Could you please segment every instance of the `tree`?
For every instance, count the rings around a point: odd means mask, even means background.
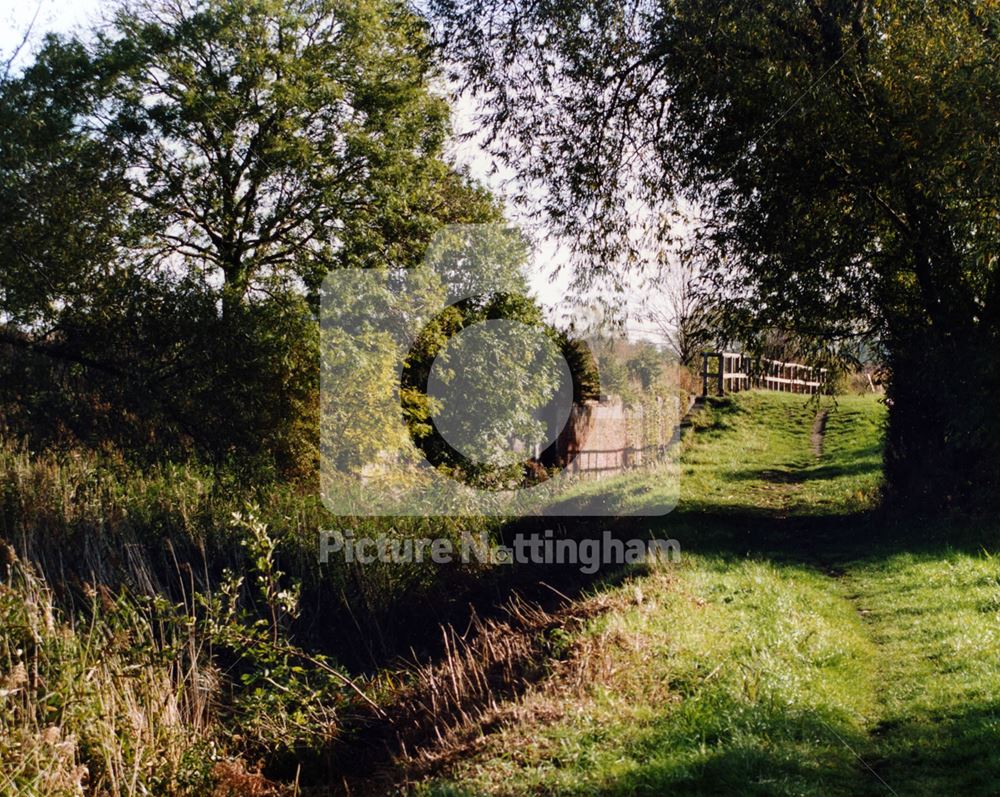
[[[439,156],[447,128],[448,106],[427,87],[434,71],[421,21],[396,0],[369,0],[347,4],[325,0],[168,0],[120,8],[112,35],[102,36],[93,58],[116,72],[107,97],[108,119],[98,133],[114,141],[132,172],[131,191],[139,205],[158,219],[148,257],[159,264],[180,260],[221,279],[223,304],[230,310],[253,294],[300,282],[314,296],[328,269],[413,261],[415,245],[435,224],[430,205],[439,198],[428,184],[443,177]]]
[[[662,299],[649,311],[649,317],[664,340],[669,350],[683,367],[694,368],[698,366],[700,355],[718,338],[723,326],[722,318],[714,313],[698,281],[700,276],[691,264],[684,264],[666,276],[666,283],[660,293]]]
[[[431,88],[437,72],[422,21],[396,0],[367,0],[347,4],[327,0],[165,0],[121,5],[86,41],[48,37],[34,63],[0,81],[0,210],[0,338],[22,355],[5,359],[5,411],[38,436],[117,442],[137,452],[198,451],[213,459],[266,460],[299,472],[315,453],[318,377],[317,314],[323,277],[332,269],[406,268],[419,261],[431,236],[443,223],[498,221],[498,204],[443,157],[449,126],[447,103]]]
[[[795,3],[679,0],[664,5],[616,0],[533,4],[492,0],[442,0],[434,5],[440,28],[473,89],[489,100],[486,116],[497,154],[518,165],[523,177],[548,186],[542,208],[599,261],[628,262],[637,209],[661,209],[679,201],[698,210],[697,240],[710,261],[709,276],[730,317],[750,330],[776,327],[831,342],[873,332],[885,346],[892,375],[886,459],[889,495],[911,506],[937,507],[1000,496],[1000,421],[989,411],[1000,377],[995,351],[1000,333],[1000,270],[997,259],[999,195],[997,160],[1000,9],[970,0],[939,5],[915,0],[804,0]]]
[[[565,360],[572,378],[573,392],[573,402],[582,403],[588,401],[597,401],[601,399],[601,377],[595,356],[587,342],[573,337],[563,331],[557,332],[557,338],[562,356]]]
[[[77,42],[65,42],[50,37],[35,62],[21,76],[0,80],[0,259],[4,263],[0,288],[0,316],[4,323],[4,340],[15,344],[21,339],[16,331],[31,328],[38,343],[53,330],[61,308],[93,304],[105,286],[120,246],[134,243],[127,217],[129,202],[123,166],[106,142],[83,134],[77,120],[96,113],[98,101],[91,89],[96,75],[85,48]]]
[[[648,343],[642,343],[633,357],[626,362],[626,366],[630,374],[639,381],[643,391],[647,392],[652,389],[663,373],[663,357],[656,347]]]

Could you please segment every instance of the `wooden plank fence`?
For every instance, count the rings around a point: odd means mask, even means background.
[[[789,363],[763,358],[755,358],[744,354],[725,352],[703,352],[702,359],[703,396],[708,396],[713,391],[720,396],[730,392],[738,392],[750,389],[761,389],[803,394],[814,394],[822,391],[827,381],[828,369],[796,363]]]

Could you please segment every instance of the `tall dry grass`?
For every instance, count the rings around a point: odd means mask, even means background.
[[[4,544],[0,584],[0,793],[7,795],[107,795],[114,797],[154,794],[194,795],[209,792],[212,767],[222,759],[213,728],[213,705],[218,696],[219,676],[195,637],[179,625],[158,623],[140,604],[125,597],[114,598],[105,588],[88,590],[91,603],[86,619],[67,616],[55,603],[53,592],[38,573]]]

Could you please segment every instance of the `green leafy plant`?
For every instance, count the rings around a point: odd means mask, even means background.
[[[259,509],[251,506],[244,512],[234,512],[232,522],[249,557],[249,580],[227,570],[217,595],[198,597],[204,612],[206,632],[221,659],[227,659],[238,676],[232,687],[230,737],[253,752],[322,748],[336,738],[340,728],[339,713],[359,698],[374,710],[373,702],[324,655],[305,651],[293,642],[290,624],[298,615],[301,583],[291,579],[279,568],[276,556],[279,544],[258,516]]]

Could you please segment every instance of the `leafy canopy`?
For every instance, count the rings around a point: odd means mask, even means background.
[[[314,456],[318,406],[318,307],[323,277],[334,269],[405,268],[418,262],[432,234],[445,223],[499,221],[498,203],[450,164],[443,153],[450,126],[447,103],[433,88],[437,72],[423,21],[398,0],[160,0],[119,5],[107,24],[83,39],[48,37],[33,64],[0,80],[0,259],[0,338],[21,354],[4,360],[4,413],[36,435],[118,442],[135,451],[200,450],[215,458],[262,455],[300,468]]]
[[[921,0],[804,0],[777,2],[601,0],[531,3],[484,0],[438,0],[432,5],[439,26],[470,87],[482,96],[495,150],[546,191],[542,209],[591,254],[595,266],[637,254],[634,225],[645,218],[661,244],[669,242],[670,211],[679,205],[694,208],[693,233],[710,253],[716,287],[743,300],[740,308],[761,325],[773,322],[830,335],[855,333],[860,322],[882,333],[917,321],[970,329],[1000,318],[1000,273],[996,261],[998,195],[997,147],[1000,8],[992,2],[925,3]]]
[[[724,337],[751,338],[775,329],[831,345],[866,334],[882,346],[891,375],[887,470],[890,492],[931,506],[1000,497],[1000,425],[990,407],[1000,380],[995,351],[1000,343],[1000,171],[997,157],[1000,134],[1000,6],[996,2],[901,0],[562,0],[430,0],[436,23],[469,87],[481,96],[495,152],[515,167],[526,184],[544,189],[540,208],[584,253],[581,281],[642,264],[650,246],[673,248],[705,265],[702,287],[728,329]]]

